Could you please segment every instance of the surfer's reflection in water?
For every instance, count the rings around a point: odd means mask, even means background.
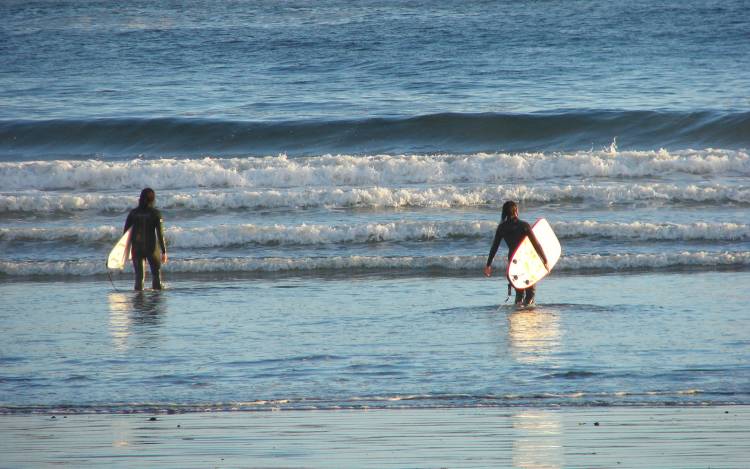
[[[153,346],[159,327],[162,323],[166,313],[165,296],[159,291],[140,291],[127,293],[119,292],[111,292],[108,297],[110,314],[109,319],[109,329],[113,344],[116,350],[125,351],[132,348],[131,339],[137,339],[139,348],[143,345]]]
[[[536,375],[538,370],[555,366],[556,358],[562,347],[562,337],[559,314],[554,308],[538,307],[530,309],[513,310],[507,314],[507,349],[512,360],[522,368],[519,374],[530,377]],[[554,410],[530,407],[514,410],[512,414],[513,430],[513,466],[528,469],[557,469],[565,467],[565,456],[563,443],[565,439],[562,415]],[[505,335],[505,327],[499,328]]]
[[[531,310],[514,311],[507,316],[508,322],[508,336],[511,355],[519,364],[534,365],[551,362],[561,346],[561,334],[558,313],[537,307]]]
[[[519,212],[517,204],[512,201],[507,201],[503,204],[501,221],[496,231],[484,271],[485,276],[491,276],[492,270],[491,265],[501,242],[504,238],[509,249],[508,258],[513,254],[527,235],[534,248],[548,270],[549,268],[546,256],[531,228],[528,223],[519,219]],[[535,284],[530,287],[522,290],[516,289],[515,304],[532,305],[535,300]]]
[[[558,469],[564,467],[564,427],[561,415],[554,410],[529,408],[517,411],[513,415],[514,438],[513,443],[513,467],[528,469]],[[515,361],[531,370],[537,370],[556,366],[555,357],[560,351],[562,346],[559,314],[555,311],[537,307],[536,309],[514,311],[508,314],[508,343],[511,355]]]

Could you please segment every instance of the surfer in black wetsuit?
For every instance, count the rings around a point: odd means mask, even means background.
[[[484,271],[485,276],[489,277],[493,271],[491,265],[501,242],[504,238],[509,248],[508,259],[527,235],[548,271],[547,259],[543,251],[531,229],[530,225],[518,219],[518,207],[516,203],[512,201],[507,201],[503,206],[501,223],[498,225]],[[515,302],[518,305],[529,305],[534,303],[535,291],[535,284],[530,287],[522,290],[516,289]]]
[[[160,274],[161,265],[167,262],[167,254],[164,240],[162,224],[163,220],[160,211],[154,208],[155,200],[155,191],[150,188],[144,188],[140,195],[138,207],[132,210],[127,217],[124,228],[124,233],[132,227],[131,242],[131,255],[135,272],[135,290],[143,290],[144,278],[144,260],[148,261],[152,276],[152,288],[158,290],[162,289]],[[157,239],[161,254],[157,249]]]

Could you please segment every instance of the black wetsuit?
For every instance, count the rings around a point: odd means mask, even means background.
[[[499,224],[495,234],[486,265],[490,267],[501,242],[504,238],[509,248],[508,257],[509,261],[511,256],[516,250],[525,237],[528,236],[532,244],[542,260],[546,265],[547,259],[542,249],[533,233],[529,224],[520,220],[516,216]],[[535,293],[535,285],[523,290],[516,289],[516,303],[524,302],[526,304],[533,302]]]
[[[144,281],[144,260],[148,260],[152,276],[152,287],[157,290],[162,288],[160,277],[161,258],[160,253],[157,249],[157,240],[161,253],[167,253],[163,235],[162,218],[160,211],[152,207],[138,207],[130,212],[125,222],[124,233],[132,226],[131,245],[131,255],[135,272],[135,290],[142,290]]]

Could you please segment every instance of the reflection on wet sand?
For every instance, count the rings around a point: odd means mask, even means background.
[[[561,348],[561,336],[559,320],[557,313],[536,308],[534,309],[514,311],[508,315],[508,323],[509,344],[512,356],[519,362],[526,364],[538,363],[547,360]]]
[[[109,311],[109,330],[115,350],[125,351],[130,348],[129,340],[134,331],[141,331],[147,334],[153,334],[152,326],[157,326],[162,322],[165,310],[163,293],[158,291],[143,291],[139,292],[111,292],[108,297]]]
[[[549,410],[531,409],[513,414],[513,428],[517,431],[513,444],[513,466],[518,468],[531,469],[557,469],[564,467],[563,428],[559,412]]]

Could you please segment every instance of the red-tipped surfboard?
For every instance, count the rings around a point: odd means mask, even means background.
[[[508,264],[507,276],[512,286],[517,289],[525,289],[535,284],[549,273],[527,236],[519,245],[512,255]],[[561,245],[550,225],[545,219],[540,219],[533,225],[532,230],[546,256],[550,270],[554,267],[561,255]]]

